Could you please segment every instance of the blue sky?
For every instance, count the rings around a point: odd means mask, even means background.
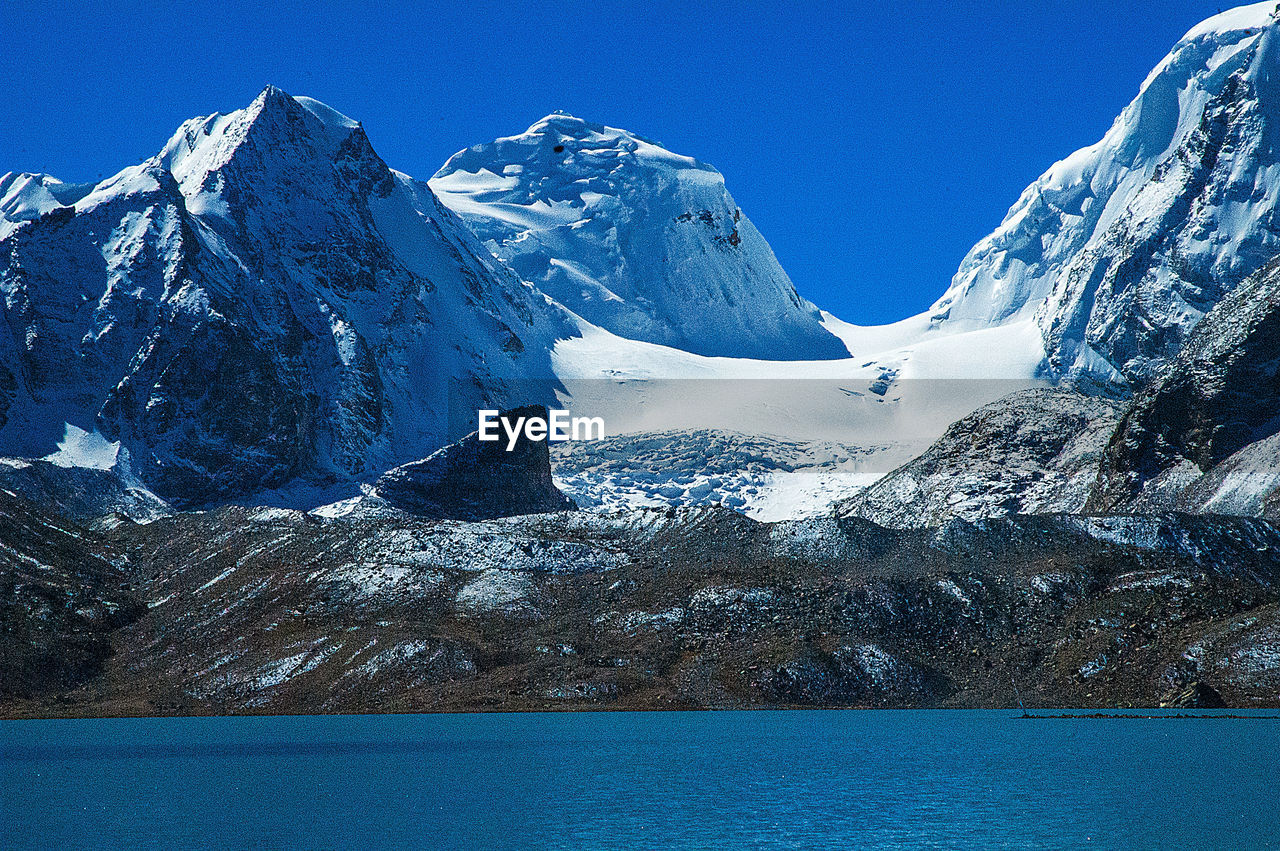
[[[0,170],[45,171],[69,181],[98,179],[155,153],[184,118],[245,106],[266,83],[322,100],[363,122],[376,149],[394,167],[426,179],[457,149],[520,131],[554,108],[635,131],[719,167],[737,201],[765,235],[802,294],[852,322],[885,322],[919,311],[941,294],[967,248],[996,225],[1024,187],[1057,159],[1100,138],[1150,69],[1188,28],[1222,8],[1217,2],[878,2],[829,4],[652,2],[452,3],[66,3],[5,0],[0,28],[0,53],[10,60],[0,80]]]

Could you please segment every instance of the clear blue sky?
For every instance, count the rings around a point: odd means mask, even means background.
[[[1150,69],[1188,28],[1222,8],[1218,2],[1109,0],[1068,3],[988,2],[704,3],[659,0],[409,4],[344,2],[321,6],[268,2],[59,3],[6,0],[0,6],[0,54],[8,60],[0,81],[0,170],[45,171],[70,182],[105,177],[156,152],[183,119],[243,107],[267,83],[321,100],[363,122],[376,149],[392,166],[424,179],[460,148],[519,131],[554,108],[635,131],[719,167],[736,199],[768,239],[802,294],[852,322],[885,322],[921,310],[942,292],[967,248],[996,225],[1023,188],[1055,160],[1101,137]]]

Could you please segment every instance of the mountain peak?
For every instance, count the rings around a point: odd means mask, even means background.
[[[1049,368],[1054,374],[1142,384],[1176,351],[1191,329],[1222,296],[1274,255],[1280,239],[1272,224],[1280,196],[1258,189],[1273,186],[1280,169],[1280,149],[1273,141],[1280,126],[1280,48],[1276,0],[1222,12],[1191,29],[1148,75],[1136,96],[1100,141],[1057,162],[1024,192],[999,227],[970,250],[944,296],[933,307],[932,320],[960,329],[1033,318],[1044,333]]]
[[[0,177],[0,222],[17,222],[37,219],[61,206],[73,204],[91,188],[91,184],[65,184],[50,175],[39,173],[21,173],[9,172]]]
[[[1185,34],[1178,44],[1182,44],[1206,37],[1234,34],[1245,36],[1254,35],[1260,30],[1276,23],[1280,10],[1280,3],[1275,0],[1266,1],[1238,7],[1221,12],[1199,23]]]
[[[587,132],[604,132],[606,128],[603,124],[594,123],[560,110],[556,110],[533,123],[524,133],[529,134],[537,134],[551,132],[566,133],[570,135],[577,135]],[[623,133],[627,131],[617,131]]]
[[[544,117],[523,133],[466,149],[451,157],[429,183],[441,202],[458,214],[514,272],[586,321],[626,338],[671,346],[707,356],[812,359],[847,357],[845,346],[822,327],[817,309],[799,297],[768,246],[726,190],[722,176],[710,166],[672,152],[633,133],[559,112]]]
[[[362,127],[361,123],[349,117],[319,100],[304,96],[293,96],[275,85],[267,84],[245,111],[258,115],[273,112],[277,112],[297,118],[300,110],[310,114],[329,130],[344,131],[351,131]]]
[[[516,165],[527,175],[546,175],[558,182],[563,178],[584,179],[590,176],[614,173],[618,167],[667,170],[675,169],[705,172],[718,181],[719,175],[714,168],[693,158],[675,154],[653,140],[624,129],[589,121],[562,111],[556,111],[536,121],[520,134],[500,138],[489,144],[474,146],[454,154],[437,172],[431,180],[440,180],[459,172],[477,174],[485,170],[500,175]]]
[[[188,198],[203,190],[206,178],[229,164],[242,150],[254,149],[254,159],[298,163],[316,158],[331,159],[358,134],[363,138],[363,128],[359,123],[317,100],[300,96],[296,97],[273,85],[266,85],[247,107],[228,113],[218,113],[186,121],[171,138],[160,154],[160,164],[174,175]],[[367,140],[360,138],[361,147],[368,148]]]
[[[556,110],[535,122],[520,136],[514,138],[535,137],[554,140],[558,142],[572,142],[585,143],[594,148],[616,147],[637,148],[642,145],[652,147],[668,153],[661,143],[624,129],[589,121],[560,110]]]
[[[293,101],[292,97],[282,89],[272,84],[267,84],[254,99],[254,104],[270,104],[282,107]]]
[[[273,85],[267,85],[247,108],[231,115],[244,115],[247,125],[265,121],[282,121],[305,126],[311,118],[318,122],[335,141],[342,141],[353,131],[361,129],[360,123],[318,100],[303,96],[294,96]]]
[[[252,126],[264,123],[295,122],[303,121],[306,114],[299,102],[285,91],[273,85],[266,85],[248,106],[230,114],[242,118],[242,123],[246,131]]]
[[[7,175],[0,183],[0,290],[25,300],[21,325],[0,316],[0,444],[42,457],[66,434],[65,423],[96,429],[129,452],[131,471],[162,495],[189,503],[283,485],[299,476],[344,482],[422,457],[438,448],[448,433],[448,380],[455,378],[506,408],[517,402],[515,380],[549,375],[551,342],[570,336],[562,311],[493,261],[463,225],[439,206],[425,186],[394,174],[374,151],[359,124],[321,103],[268,85],[243,109],[187,120],[157,156],[122,170],[71,207],[60,199],[80,191],[40,175]]]

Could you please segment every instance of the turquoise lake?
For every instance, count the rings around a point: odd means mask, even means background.
[[[1280,720],[1174,719],[1019,719],[1010,711],[798,711],[140,719],[0,722],[0,846],[7,848],[231,847],[280,848],[437,847],[596,848],[815,847],[1280,848]]]

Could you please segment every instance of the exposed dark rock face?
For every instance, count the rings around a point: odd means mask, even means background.
[[[1214,508],[1214,498],[1231,484],[1223,474],[1211,482],[1197,481],[1225,461],[1235,484],[1252,472],[1251,491],[1258,514],[1280,482],[1274,468],[1275,448],[1263,442],[1280,431],[1280,259],[1231,293],[1202,321],[1182,351],[1160,378],[1136,395],[1107,449],[1088,508],[1098,511]]]
[[[116,469],[106,470],[81,467],[68,467],[37,459],[7,459],[0,463],[0,486],[42,510],[60,515],[76,523],[89,524],[105,516],[118,513],[138,521],[150,520],[169,512],[169,506],[148,492],[130,485]]]
[[[1215,689],[1197,681],[1183,688],[1172,691],[1161,702],[1160,706],[1166,708],[1188,708],[1205,709],[1222,708],[1226,706],[1221,696]]]
[[[973,520],[1019,514],[1074,512],[1083,507],[1096,474],[1098,462],[1123,407],[1111,399],[1087,396],[1065,389],[1035,389],[1013,393],[952,424],[940,439],[922,455],[894,471],[863,492],[836,506],[838,515],[863,517],[885,526],[906,528],[938,526],[953,518]]]
[[[120,555],[95,534],[57,517],[38,512],[34,506],[0,489],[0,700],[14,703],[66,694],[101,673],[104,663],[112,653],[112,632],[142,616],[146,608],[130,590],[131,578]]]
[[[421,516],[473,521],[512,516],[575,510],[574,502],[560,492],[553,482],[547,440],[528,440],[522,433],[509,451],[506,427],[500,427],[498,441],[480,441],[478,431],[439,450],[424,460],[394,468],[378,478],[375,494],[395,507]],[[540,405],[530,405],[504,412],[497,418],[515,429],[523,418],[548,418],[548,409]]]
[[[0,701],[0,714],[57,714],[404,711],[489,709],[762,707],[779,706],[966,707],[1017,705],[1012,680],[1029,707],[1155,706],[1189,690],[1202,703],[1214,692],[1230,707],[1276,706],[1280,701],[1280,530],[1261,520],[1170,515],[1155,517],[1018,517],[969,523],[955,519],[937,530],[889,530],[856,518],[765,524],[719,509],[641,511],[608,515],[572,512],[475,523],[422,519],[396,511],[331,519],[280,509],[227,508],[114,527],[108,542],[127,553],[147,614],[117,633],[117,653],[90,683],[35,702]]]

